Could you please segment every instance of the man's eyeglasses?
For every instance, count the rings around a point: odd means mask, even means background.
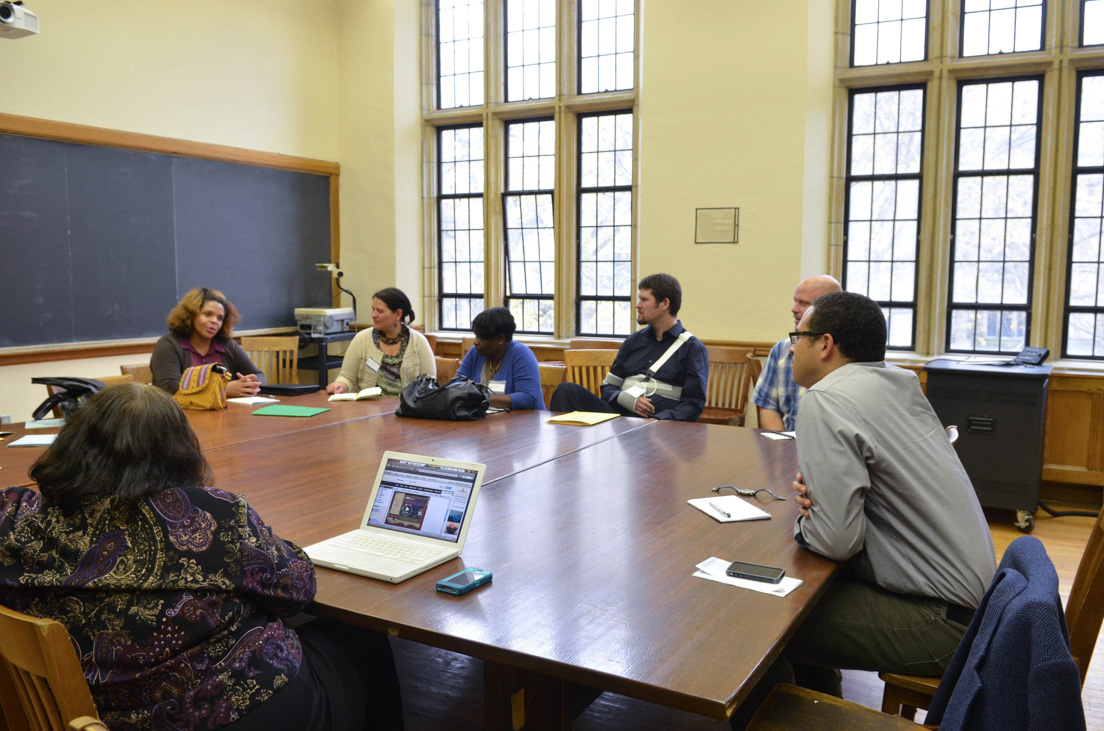
[[[799,338],[805,336],[818,337],[826,333],[810,331],[794,331],[789,333],[789,338],[792,345],[796,345]]]

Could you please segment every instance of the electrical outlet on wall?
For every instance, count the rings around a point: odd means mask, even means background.
[[[11,424],[11,414],[4,414],[0,416],[0,425],[5,424]]]

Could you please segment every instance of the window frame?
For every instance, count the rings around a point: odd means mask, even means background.
[[[955,312],[967,310],[977,313],[985,311],[1023,311],[1025,315],[1024,346],[1030,345],[1033,321],[1034,285],[1039,219],[1039,202],[1041,171],[1044,86],[1044,77],[1041,73],[1011,77],[988,77],[981,79],[960,79],[956,85],[956,108],[953,138],[953,161],[951,165],[952,186],[950,219],[951,227],[949,239],[945,335],[943,348],[946,353],[1011,354],[1019,351],[998,349],[994,350],[964,349],[952,347],[952,323]],[[1022,305],[975,303],[953,303],[955,278],[954,258],[959,186],[962,178],[1009,177],[1023,175],[1028,172],[1033,176],[1031,223],[1031,242],[1029,249],[1026,302]],[[1011,83],[1036,79],[1039,85],[1035,120],[1036,132],[1034,167],[1028,171],[1022,168],[1001,170],[983,168],[964,172],[959,169],[962,96],[966,86],[978,84]]]
[[[437,173],[437,128],[479,124],[484,128],[484,307],[506,303],[506,244],[504,194],[506,190],[505,123],[552,116],[556,124],[556,184],[553,192],[556,262],[553,333],[526,337],[564,342],[578,333],[579,288],[577,259],[579,139],[578,115],[615,111],[633,111],[633,122],[631,274],[634,283],[639,277],[639,211],[636,205],[639,168],[639,116],[641,0],[631,0],[634,13],[633,89],[579,94],[581,0],[556,0],[557,26],[557,92],[554,98],[506,102],[505,76],[506,72],[505,0],[484,0],[484,103],[479,106],[439,109],[437,41],[437,0],[422,0],[423,26],[423,89],[422,102],[423,152],[426,198],[423,207],[424,242],[424,311],[434,313],[426,322],[427,330],[465,332],[442,327],[441,261]]]
[[[836,56],[840,61],[835,72],[833,148],[828,254],[829,272],[842,278],[844,266],[846,175],[848,171],[850,91],[906,84],[924,84],[927,88],[924,122],[917,308],[915,350],[890,352],[893,360],[917,364],[947,352],[951,257],[952,205],[955,195],[954,176],[958,86],[961,81],[1042,76],[1039,137],[1032,269],[1029,280],[1030,296],[1027,346],[1046,347],[1055,353],[1066,353],[1066,302],[1068,297],[1073,167],[1073,143],[1077,74],[1084,71],[1104,70],[1104,44],[1081,47],[1083,0],[1047,0],[1043,13],[1043,49],[991,56],[960,57],[959,0],[929,0],[929,60],[861,67],[841,66],[851,59],[851,0],[838,0]],[[1100,366],[1100,359],[1066,355],[1082,366]],[[991,355],[993,351],[968,351]]]
[[[927,140],[922,128],[920,147],[920,166],[917,173],[876,174],[855,176],[851,170],[853,154],[852,144],[854,139],[853,124],[853,103],[855,95],[917,89],[923,91],[923,108],[921,115],[926,120],[929,89],[923,84],[912,83],[887,86],[854,88],[847,90],[847,127],[844,190],[844,215],[841,220],[843,228],[842,236],[843,240],[842,261],[839,279],[846,290],[850,240],[850,216],[852,183],[857,179],[875,181],[915,179],[918,183],[917,222],[917,258],[914,266],[913,289],[914,299],[910,301],[898,300],[876,300],[883,310],[898,308],[912,309],[913,313],[910,342],[908,346],[886,346],[889,350],[910,351],[916,347],[920,288],[920,234],[924,207],[924,176]]]
[[[1100,302],[1095,306],[1076,306],[1071,304],[1070,282],[1072,281],[1074,259],[1072,252],[1076,218],[1076,185],[1078,176],[1084,174],[1095,174],[1104,175],[1104,164],[1097,166],[1079,166],[1077,162],[1080,144],[1080,113],[1084,79],[1091,77],[1104,78],[1104,68],[1080,69],[1077,74],[1076,85],[1072,115],[1072,147],[1070,171],[1070,187],[1068,229],[1068,238],[1070,253],[1065,258],[1066,287],[1063,287],[1061,329],[1061,357],[1074,359],[1094,361],[1104,361],[1104,352],[1099,355],[1069,355],[1069,316],[1074,313],[1091,313],[1096,315],[1099,328],[1104,320],[1104,302]],[[1101,261],[1098,278],[1104,277],[1104,252],[1099,254]]]

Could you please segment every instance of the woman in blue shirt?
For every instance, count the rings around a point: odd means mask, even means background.
[[[464,357],[457,374],[488,386],[491,391],[491,407],[518,410],[525,409],[545,410],[541,387],[538,363],[534,354],[528,347],[512,339],[516,326],[513,316],[506,307],[493,307],[484,310],[473,319],[472,328],[476,337],[474,345]]]

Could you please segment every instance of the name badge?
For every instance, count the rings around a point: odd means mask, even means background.
[[[491,381],[488,385],[491,392],[495,394],[506,394],[506,385],[505,381]]]
[[[364,365],[373,373],[378,372],[381,364],[373,358],[369,358]]]
[[[645,394],[645,390],[642,386],[638,384],[624,391],[626,393],[632,398],[636,399]]]

